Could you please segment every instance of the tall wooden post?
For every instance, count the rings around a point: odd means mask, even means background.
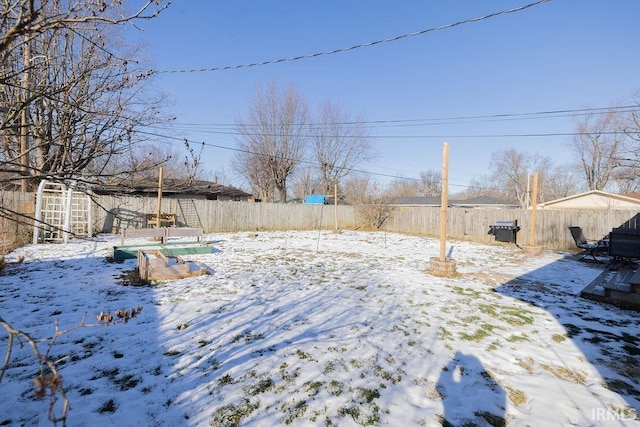
[[[441,192],[441,202],[440,225],[440,261],[446,261],[446,241],[448,194],[448,173],[449,151],[449,147],[446,141],[443,146],[443,156]]]
[[[531,215],[529,241],[529,245],[533,246],[535,244],[534,240],[535,236],[536,216],[537,210],[538,188],[538,172],[536,171],[533,176],[533,186],[532,195],[531,210],[532,208]]]
[[[439,257],[432,257],[430,260],[430,272],[435,275],[443,277],[454,277],[456,274],[456,261],[450,257],[446,257],[446,243],[447,221],[448,199],[448,173],[449,151],[449,147],[446,141],[443,147],[443,161],[441,183],[441,202],[440,225],[440,252]]]
[[[334,229],[336,233],[338,230],[338,203],[337,194],[338,196],[337,189],[337,183],[338,182],[334,183],[334,212],[335,227]]]
[[[156,227],[159,228],[161,227],[161,208],[162,198],[163,176],[163,168],[161,167],[159,168],[158,189],[157,210],[156,215],[157,213],[156,222]]]

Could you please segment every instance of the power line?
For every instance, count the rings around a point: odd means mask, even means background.
[[[408,126],[437,125],[490,122],[499,121],[565,117],[580,116],[590,114],[604,114],[617,112],[621,113],[630,112],[640,112],[640,105],[623,105],[625,106],[601,107],[574,109],[568,109],[518,113],[504,113],[485,115],[457,116],[433,118],[371,120],[322,123],[292,124],[295,126],[304,126],[309,127],[329,125],[397,125]],[[189,127],[236,127],[239,125],[251,126],[253,124],[243,123],[185,123],[173,122],[174,125]]]
[[[594,131],[592,132],[576,132],[554,133],[532,133],[510,134],[469,134],[465,135],[449,134],[440,134],[436,135],[432,134],[416,135],[365,135],[361,136],[357,135],[350,136],[349,138],[360,139],[441,139],[496,138],[527,138],[550,137],[584,136],[587,135],[624,135],[628,133],[624,131]],[[251,133],[246,132],[209,130],[203,130],[197,132],[217,135],[240,136],[267,136],[271,137],[278,136],[293,136],[310,137],[313,135],[302,135],[272,134],[260,132]],[[337,135],[325,135],[325,137],[337,137]],[[148,126],[152,129],[158,127]]]
[[[137,133],[173,140],[181,141],[188,144],[203,145],[207,147],[215,148],[237,152],[245,153],[249,154],[267,156],[264,154],[238,148],[209,143],[202,141],[193,141],[185,138],[169,136],[151,132],[137,131]],[[379,173],[352,168],[345,168],[351,172],[363,173],[387,178],[400,179],[419,182],[420,180],[416,178],[409,178],[395,175]],[[306,164],[318,167],[319,163],[303,160],[296,159],[302,164]]]
[[[440,26],[425,29],[387,38],[355,45],[338,49],[291,57],[237,65],[195,69],[171,70],[166,70],[150,71],[154,73],[188,73],[211,72],[245,68],[249,68],[280,63],[289,62],[337,54],[358,49],[396,41],[425,34],[431,32],[447,29],[462,25],[481,21],[502,15],[518,12],[551,0],[540,0],[525,5],[510,9],[492,13],[482,16]]]

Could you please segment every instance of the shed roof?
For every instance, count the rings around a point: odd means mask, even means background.
[[[448,200],[448,205],[455,207],[518,207],[519,204],[510,202],[490,196],[478,196],[465,199],[457,199],[453,198]],[[398,197],[393,199],[392,204],[396,205],[413,206],[441,206],[441,196],[431,196],[427,197],[423,196],[418,196],[416,197]]]
[[[585,192],[576,194],[538,204],[540,207],[545,209],[556,208],[571,208],[578,209],[582,208],[597,209],[632,209],[640,207],[640,199],[636,193],[634,196],[628,195],[611,193],[600,190],[592,190]]]
[[[213,182],[201,180],[185,180],[165,178],[162,184],[162,194],[185,195],[222,196],[249,198],[252,195],[234,187],[226,186]],[[118,183],[103,184],[93,189],[96,194],[156,194],[158,191],[158,180],[146,179],[132,181],[125,181]]]

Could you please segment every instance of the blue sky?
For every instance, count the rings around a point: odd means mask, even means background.
[[[463,190],[471,178],[487,173],[491,152],[510,148],[551,156],[557,165],[571,162],[570,136],[523,137],[503,135],[561,134],[574,132],[574,117],[529,116],[521,120],[489,118],[457,121],[450,118],[539,112],[625,105],[640,86],[640,57],[637,53],[640,40],[640,2],[635,0],[551,0],[522,11],[378,45],[315,58],[247,68],[201,72],[158,73],[154,85],[169,96],[179,135],[192,140],[233,149],[237,138],[231,134],[235,120],[244,114],[257,86],[292,84],[314,107],[327,100],[337,102],[367,121],[395,121],[371,126],[371,136],[379,157],[362,168],[372,172],[381,183],[390,181],[388,175],[416,179],[421,171],[442,168],[442,143],[450,142],[450,191]],[[171,71],[217,68],[324,52],[441,26],[521,6],[534,1],[422,0],[395,2],[373,0],[306,2],[285,0],[266,2],[236,0],[232,2],[176,0],[159,18],[139,24],[143,31],[132,31],[132,36],[143,41],[154,70]],[[238,183],[231,171],[232,150],[207,146],[203,155],[210,178],[219,173],[230,184]]]

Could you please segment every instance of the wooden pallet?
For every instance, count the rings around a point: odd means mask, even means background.
[[[153,281],[174,280],[204,275],[209,274],[209,269],[201,263],[190,261],[186,261],[181,257],[177,255],[173,256],[167,256],[159,250],[141,250],[138,251],[137,264],[138,271],[141,279],[147,281]]]

